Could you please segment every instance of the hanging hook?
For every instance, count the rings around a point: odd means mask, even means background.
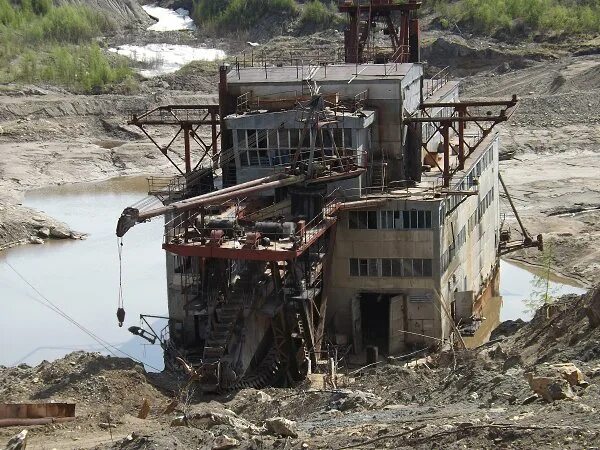
[[[119,278],[118,301],[118,306],[116,315],[118,320],[118,326],[122,328],[125,318],[125,312],[123,302],[123,295],[122,264],[122,258],[123,242],[122,238],[117,238],[118,249],[119,267]]]

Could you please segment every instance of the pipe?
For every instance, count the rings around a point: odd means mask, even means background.
[[[116,232],[118,237],[122,237],[131,228],[136,224],[169,212],[184,212],[207,204],[221,202],[237,197],[270,189],[299,183],[305,180],[305,176],[291,176],[280,173],[238,185],[187,199],[141,213],[135,208],[126,208],[119,219]]]

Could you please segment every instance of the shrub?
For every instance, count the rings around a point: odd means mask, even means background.
[[[60,84],[81,91],[101,91],[109,84],[119,83],[133,78],[133,72],[123,60],[112,61],[93,40],[98,36],[113,29],[113,24],[106,17],[83,6],[67,6],[54,7],[51,0],[21,0],[16,7],[8,0],[0,0],[0,78],[4,81],[23,81],[28,82],[45,81]],[[134,84],[129,80],[126,87]]]
[[[600,31],[600,3],[596,0],[585,0],[575,3],[570,0],[462,0],[454,3],[449,3],[442,1],[436,3],[435,8],[445,20],[450,20],[467,26],[476,31],[488,33],[493,33],[499,30],[513,31],[521,24],[527,29],[535,31],[546,31],[576,33],[596,33]]]
[[[0,24],[7,25],[11,24],[15,21],[16,15],[15,11],[11,5],[8,0],[0,0]]]
[[[335,24],[337,17],[333,3],[328,7],[319,0],[312,0],[304,6],[302,13],[301,20],[303,26],[317,28],[325,28]]]
[[[193,15],[194,19],[199,24],[209,28],[217,29],[221,28],[229,30],[248,30],[254,26],[267,16],[276,14],[283,16],[290,16],[298,14],[298,9],[295,0],[196,0]]]
[[[78,43],[88,41],[113,28],[109,20],[104,16],[84,7],[70,6],[67,5],[52,9],[43,18],[41,24],[45,38],[57,41],[65,42]]]

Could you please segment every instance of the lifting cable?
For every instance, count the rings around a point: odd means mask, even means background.
[[[7,261],[3,262],[26,284],[41,298],[39,299],[31,295],[27,295],[33,300],[48,308],[70,322],[90,337],[105,349],[110,354],[115,357],[118,357],[117,352],[125,356],[138,363],[160,372],[160,369],[142,361],[101,338],[88,329],[86,328],[62,310],[54,303],[45,296],[28,280]]]
[[[122,259],[123,245],[123,241],[122,237],[118,237],[117,240],[118,253],[119,265],[119,278],[118,299],[117,312],[118,326],[122,328],[125,318],[125,313],[123,301],[123,280]]]

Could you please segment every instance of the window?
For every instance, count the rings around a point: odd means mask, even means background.
[[[349,229],[377,229],[377,211],[350,211],[349,216]]]
[[[383,210],[385,211],[381,211],[381,221],[380,221],[382,229],[403,229],[403,224],[401,218],[401,211]]]
[[[432,277],[432,259],[390,258],[383,258],[381,261],[381,277]]]
[[[350,276],[369,277],[379,277],[379,259],[350,258]]]

